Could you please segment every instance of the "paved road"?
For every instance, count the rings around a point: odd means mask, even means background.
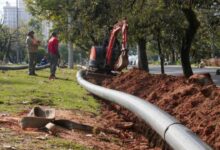
[[[219,69],[220,69],[220,67],[211,67],[209,68],[193,68],[193,72],[196,73],[210,73],[214,82],[216,83],[216,85],[220,86],[220,75],[216,75],[216,70]],[[165,72],[166,74],[175,75],[181,75],[183,74],[181,66],[171,66],[167,65],[169,66],[165,66]],[[150,66],[150,72],[153,73],[160,73],[160,66]]]

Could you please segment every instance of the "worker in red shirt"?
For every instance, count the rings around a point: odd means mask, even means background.
[[[55,79],[56,77],[55,75],[56,71],[56,67],[58,64],[58,60],[60,57],[60,55],[58,49],[58,44],[59,42],[57,37],[57,33],[55,32],[53,32],[50,39],[49,38],[48,45],[48,50],[50,61],[50,75],[49,79]]]

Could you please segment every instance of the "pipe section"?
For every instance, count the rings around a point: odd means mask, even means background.
[[[170,126],[165,134],[164,140],[173,148],[177,150],[212,150],[212,148],[202,141],[199,137],[186,127],[181,124],[177,124]]]
[[[37,65],[36,70],[40,70],[45,69],[50,67],[50,64],[45,64],[47,65],[38,66]]]
[[[21,66],[0,66],[0,70],[18,70],[27,69],[28,67],[28,65],[23,65]]]
[[[0,66],[0,70],[18,70],[27,69],[28,67],[28,65],[23,65],[21,66]],[[38,66],[36,66],[36,70],[39,70],[47,68],[51,65],[47,64],[46,65]]]
[[[161,136],[172,148],[176,150],[211,150],[212,148],[202,141],[191,131],[187,128],[180,124],[181,123],[167,113],[154,105],[135,96],[122,92],[110,89],[105,88],[91,83],[82,78],[85,74],[85,71],[81,70],[77,72],[77,80],[80,85],[90,92],[104,99],[118,104],[126,108],[132,112],[145,121],[146,125],[147,124]]]

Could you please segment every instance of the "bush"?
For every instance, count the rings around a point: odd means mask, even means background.
[[[68,50],[66,46],[67,45],[61,44],[61,46],[59,48],[59,52],[61,57],[61,61],[65,63],[66,62],[68,62]]]

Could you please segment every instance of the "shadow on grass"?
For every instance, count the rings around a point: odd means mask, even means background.
[[[54,106],[55,105],[53,101],[53,100],[45,98],[32,98],[30,104],[38,105],[47,106]]]
[[[56,77],[55,81],[56,80],[60,80],[67,81],[75,81],[68,78],[64,78]],[[38,75],[35,77],[45,78],[49,80],[49,76]]]
[[[1,85],[4,84],[19,84],[32,85],[32,83],[28,82],[21,81],[17,80],[18,81],[4,80],[0,79],[0,83]]]

